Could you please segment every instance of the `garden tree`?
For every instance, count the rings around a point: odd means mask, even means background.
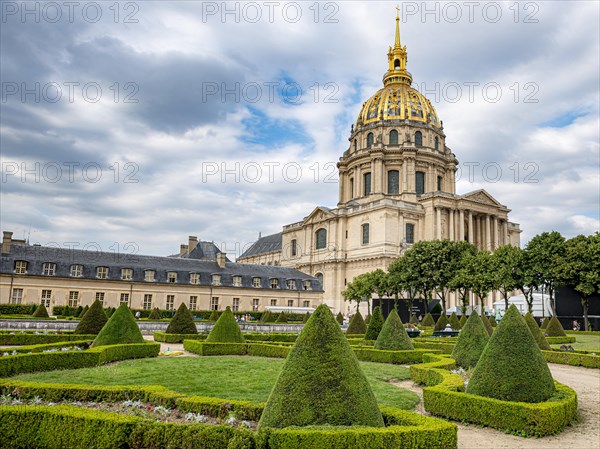
[[[409,312],[409,320],[412,319],[412,311],[414,302],[418,294],[418,279],[417,274],[409,263],[411,261],[403,256],[394,261],[388,268],[387,284],[389,295],[394,295],[394,307],[397,311],[397,302],[400,294],[404,292],[402,299],[407,302],[407,308]]]
[[[421,324],[423,325],[421,326],[430,327],[435,326],[435,322],[431,314],[432,313],[427,313],[423,319]]]
[[[429,304],[433,298],[434,292],[437,286],[437,281],[438,275],[436,271],[436,267],[430,260],[433,256],[439,241],[429,241],[423,240],[416,243],[408,250],[404,254],[402,258],[405,265],[404,269],[409,276],[408,283],[413,286],[418,293],[421,294],[426,303]]]
[[[488,319],[489,322],[492,327],[496,327],[497,325],[497,323],[494,316],[492,314]]]
[[[549,323],[550,319],[549,317],[545,317],[540,326],[540,328],[545,330],[547,327]]]
[[[467,393],[508,401],[535,403],[548,400],[555,392],[554,382],[547,364],[532,334],[516,306],[511,305],[488,342],[476,366],[466,389]]]
[[[373,313],[370,321],[369,321],[367,330],[365,336],[365,340],[376,340],[383,326],[384,321],[380,306],[378,306],[373,309]]]
[[[210,315],[208,319],[208,321],[215,322],[219,319],[219,314],[217,310],[213,310]]]
[[[32,316],[36,318],[49,318],[49,317],[48,313],[44,304],[40,304],[33,313]]]
[[[452,329],[455,330],[460,330],[462,326],[461,325],[459,320],[455,312],[453,312],[450,317],[448,321],[451,326]]]
[[[472,291],[480,300],[483,314],[483,303],[489,292],[493,290],[494,286],[493,273],[491,269],[491,262],[492,256],[490,252],[486,251],[479,251],[472,256],[467,256],[469,261],[465,262],[472,264],[473,275],[472,275],[470,287]]]
[[[548,324],[546,329],[545,329],[547,336],[552,337],[558,337],[567,336],[562,325],[556,316],[553,316],[550,320]]]
[[[344,323],[344,317],[342,313],[340,312],[339,311],[336,317],[336,322],[337,320],[338,324],[343,325]]]
[[[389,314],[380,332],[374,345],[374,348],[380,350],[413,350],[414,348],[411,340],[406,331],[395,308]]]
[[[381,305],[381,299],[385,296],[389,296],[389,284],[388,273],[381,269],[377,269],[368,273],[367,277],[368,281],[371,285],[371,293],[376,294],[379,299]]]
[[[280,313],[276,321],[278,323],[287,323],[288,321],[287,315],[286,314],[282,312],[283,313]]]
[[[220,316],[211,330],[205,341],[208,343],[242,343],[245,341],[238,324],[229,306]]]
[[[476,275],[477,267],[473,259],[477,251],[476,247],[472,244],[466,241],[455,242],[455,251],[456,263],[452,271],[452,275],[447,281],[449,289],[455,291],[461,304],[462,315],[466,314],[469,300],[468,293],[472,289],[474,276]]]
[[[182,302],[178,308],[175,314],[171,320],[166,330],[166,334],[197,334],[198,332],[192,315],[186,305]]]
[[[586,237],[582,235],[569,239],[564,246],[564,256],[557,265],[556,269],[558,285],[562,285],[571,287],[580,295],[584,318],[584,329],[589,331],[589,321],[588,317],[589,303],[589,296],[600,293],[600,234],[597,233]]]
[[[459,322],[461,326],[461,330],[463,328],[467,320],[467,318],[466,314],[462,314],[460,319]]]
[[[557,279],[561,270],[559,267],[563,258],[565,250],[565,238],[556,230],[551,232],[544,232],[533,237],[528,243],[525,250],[527,254],[527,263],[529,274],[532,278],[529,283],[533,285],[543,286],[548,292],[552,309],[552,314],[556,316],[556,307],[554,294],[557,283]]]
[[[76,334],[96,335],[100,332],[108,320],[101,303],[99,300],[95,300],[86,313],[79,322],[74,332]]]
[[[120,344],[144,343],[144,339],[136,321],[127,304],[121,304],[112,315],[100,331],[91,346],[96,346]]]
[[[302,322],[304,324],[306,324],[310,318],[310,313],[307,312],[303,317]],[[342,316],[342,320],[343,321],[343,318]],[[342,322],[342,324],[344,323]]]
[[[470,368],[475,367],[489,339],[489,335],[478,313],[475,310],[466,321],[459,335],[453,350],[452,355],[458,365],[464,368]]]
[[[450,291],[455,290],[452,282],[462,266],[462,259],[468,255],[476,252],[475,246],[465,241],[456,242],[446,239],[444,240],[434,240],[430,248],[431,252],[431,259],[430,264],[435,277],[435,290],[437,297],[440,299],[444,312],[447,308],[446,300]]]
[[[372,284],[369,277],[369,273],[363,273],[353,278],[351,282],[347,284],[346,289],[342,292],[342,296],[344,296],[345,300],[350,302],[354,301],[357,303],[356,308],[357,312],[358,312],[361,301],[365,300],[370,301],[372,294]]]
[[[524,316],[525,321],[538,345],[541,350],[546,350],[550,351],[551,348],[548,342],[545,338],[533,316],[530,312],[526,312],[528,313]]]
[[[346,332],[347,335],[352,334],[365,334],[367,329],[366,323],[365,323],[363,318],[360,312],[358,312],[352,316],[348,328]]]
[[[508,309],[509,305],[508,299],[511,292],[522,287],[523,283],[522,264],[523,255],[522,250],[518,247],[509,244],[497,248],[492,254],[490,268],[491,268],[493,283],[493,289],[498,291],[502,294],[505,304],[505,309]]]
[[[494,330],[485,313],[482,313],[480,317],[487,331],[490,336],[493,334]]]
[[[153,320],[157,320],[161,319],[161,317],[160,312],[158,308],[154,308],[149,315],[148,319]]]
[[[268,399],[260,419],[258,427],[283,428],[293,426],[333,426],[384,427],[384,422],[374,395],[353,351],[330,310],[324,305],[320,305],[315,311],[292,347]]]
[[[442,313],[435,324],[434,331],[439,331],[445,329],[445,326],[450,323],[449,322],[447,317],[445,313]]]

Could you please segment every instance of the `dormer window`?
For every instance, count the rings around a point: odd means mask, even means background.
[[[311,281],[309,280],[305,280],[303,284],[303,289],[307,291],[312,290],[311,283]]]
[[[96,270],[96,277],[99,279],[107,279],[108,277],[109,270],[108,267],[97,267]]]
[[[287,289],[294,290],[296,289],[296,281],[292,279],[286,281]]]
[[[42,273],[44,275],[51,276],[55,275],[56,268],[56,264],[54,263],[47,262],[43,264],[43,268]]]
[[[177,273],[175,272],[168,272],[167,275],[167,282],[170,283],[176,283],[177,281]]]
[[[232,280],[233,286],[237,287],[241,287],[242,285],[242,276],[236,275],[232,277]]]
[[[259,277],[254,277],[252,280],[252,284],[254,288],[260,288],[261,286],[261,278]]]
[[[127,281],[132,280],[133,276],[133,269],[129,268],[122,268],[121,271],[121,280],[125,280]]]
[[[270,288],[275,289],[279,288],[279,280],[274,278],[272,279],[270,279]]]
[[[78,264],[74,264],[70,266],[70,276],[73,277],[80,277],[82,276],[83,266]]]
[[[217,274],[213,274],[215,275],[212,275],[212,285],[219,286],[222,284],[222,280],[221,275]]]
[[[144,280],[147,282],[155,282],[156,279],[155,274],[155,270],[145,270],[144,273]]]
[[[18,274],[26,274],[27,270],[27,266],[28,262],[26,261],[21,260],[17,260],[16,262],[15,260],[15,273]]]
[[[200,277],[199,273],[190,273],[190,284],[196,284],[194,285],[200,284]]]

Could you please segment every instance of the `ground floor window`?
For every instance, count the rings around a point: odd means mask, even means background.
[[[174,295],[167,295],[166,298],[166,310],[173,310],[174,308]]]
[[[144,295],[143,304],[143,308],[144,310],[148,310],[152,308],[152,294],[146,294]]]
[[[11,303],[14,304],[21,304],[23,297],[23,289],[21,288],[14,288],[12,294]]]
[[[259,309],[259,299],[255,298],[252,301],[252,310],[254,311],[258,311]]]
[[[289,299],[287,302],[288,307],[293,307],[294,305],[294,301],[293,299]]]
[[[77,291],[70,291],[69,293],[68,306],[73,307],[77,307],[78,305],[79,296],[79,292]]]
[[[41,304],[45,306],[46,308],[50,307],[52,290],[47,289],[43,289],[41,295]]]
[[[303,303],[303,307],[310,307],[310,301],[308,300],[304,300]]]
[[[233,298],[232,305],[232,310],[235,311],[239,311],[239,305],[240,299],[238,298]]]
[[[129,304],[129,293],[121,293],[120,296],[120,304]]]
[[[100,301],[101,305],[105,305],[104,304],[105,293],[103,292],[96,292],[95,299],[99,301]]]
[[[192,312],[193,311],[197,310],[197,296],[190,296],[189,304],[189,308]]]
[[[271,299],[270,301],[270,305],[273,306],[277,306],[277,299]]]
[[[211,300],[211,309],[209,310],[218,310],[219,306],[219,298],[217,297],[212,297]]]

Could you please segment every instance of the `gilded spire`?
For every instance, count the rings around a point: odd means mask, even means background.
[[[399,84],[412,85],[412,75],[406,70],[407,56],[406,46],[402,46],[400,40],[400,24],[399,7],[397,7],[395,38],[394,48],[390,47],[388,54],[388,70],[384,76],[384,85],[393,84]]]

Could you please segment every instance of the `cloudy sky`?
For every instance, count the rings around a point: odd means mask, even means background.
[[[40,243],[159,255],[173,254],[189,235],[213,241],[230,255],[238,254],[258,236],[280,231],[283,225],[301,220],[318,205],[335,207],[338,195],[336,161],[348,147],[348,135],[363,102],[378,89],[387,66],[386,52],[394,37],[395,2],[210,2],[188,1],[78,2],[2,2],[0,65],[2,92],[0,108],[2,178],[1,183],[1,229]],[[402,43],[408,46],[408,66],[416,86],[431,100],[444,124],[448,144],[461,162],[457,193],[483,188],[512,210],[511,220],[521,224],[523,245],[538,232],[557,230],[567,237],[599,230],[600,198],[599,98],[600,70],[599,2],[584,1],[510,2],[402,2]]]

